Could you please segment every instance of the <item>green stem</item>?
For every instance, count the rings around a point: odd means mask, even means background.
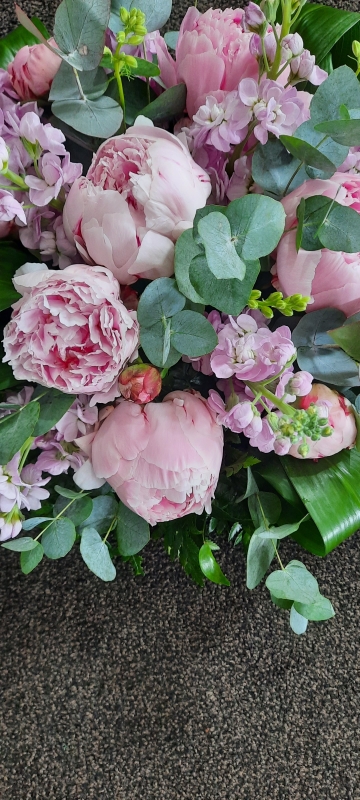
[[[282,194],[282,197],[284,197],[288,191],[294,179],[300,170],[303,166],[305,162],[303,161],[302,160],[290,178]]]
[[[271,70],[269,74],[269,78],[276,80],[280,66],[281,62],[281,40],[290,32],[291,22],[291,0],[284,0],[282,3],[282,13],[283,11],[282,25],[280,39],[278,43],[274,61]]]
[[[121,44],[119,43],[116,49],[114,56],[114,63],[115,61],[114,69],[114,73],[117,85],[119,97],[119,102],[123,112],[123,119],[121,125],[120,131],[124,133],[126,129],[125,116],[125,99],[122,81],[121,74],[121,62],[119,58],[121,49]]]
[[[60,518],[71,505],[82,496],[86,495],[86,492],[81,492],[73,498],[70,501],[59,513],[59,514],[46,525],[35,538],[34,541],[37,541],[42,535],[56,520]]]
[[[263,397],[264,397],[276,406],[283,414],[292,418],[293,419],[295,418],[294,411],[296,410],[276,396],[273,392],[269,391],[263,383],[253,383],[249,381],[244,381],[254,394],[255,396],[260,390]]]
[[[226,167],[226,171],[230,178],[233,173],[234,171],[234,165],[236,160],[241,157],[244,148],[247,142],[252,134],[256,124],[255,120],[254,122],[250,123],[248,131],[244,140],[235,147],[233,152],[229,159]]]
[[[24,465],[29,452],[34,441],[34,437],[29,437],[24,444],[21,449],[21,454],[22,452],[21,458],[18,469],[18,472],[21,473],[21,471]]]
[[[29,187],[28,187],[23,178],[22,178],[12,171],[8,169],[6,172],[3,172],[4,177],[8,179],[18,187],[27,192]]]

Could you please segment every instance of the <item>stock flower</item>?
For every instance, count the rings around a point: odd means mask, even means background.
[[[177,137],[159,128],[138,125],[128,129],[125,134],[111,138],[103,144],[95,155],[86,179],[80,179],[73,184],[65,205],[63,218],[65,233],[76,244],[81,255],[89,262],[103,265],[112,271],[122,285],[133,283],[138,277],[153,278],[172,275],[174,270],[174,243],[183,231],[191,226],[197,209],[204,206],[211,190],[209,177],[192,159],[189,152]]]
[[[66,393],[93,395],[91,403],[112,399],[119,394],[117,382],[119,373],[136,352],[139,339],[139,329],[135,312],[128,312],[119,298],[119,285],[109,271],[101,267],[88,268],[82,265],[73,265],[61,271],[41,270],[16,277],[17,288],[25,287],[26,293],[14,306],[12,318],[4,330],[5,361],[10,362],[16,378],[56,388]]]
[[[229,91],[236,89],[240,80],[245,77],[256,77],[258,73],[258,66],[248,47],[252,34],[245,30],[244,11],[240,9],[208,9],[203,15],[194,7],[188,9],[181,25],[175,53],[175,60],[170,56],[165,42],[162,38],[155,40],[155,44],[162,81],[167,88],[180,83],[185,83],[187,88],[186,106],[188,114],[191,118],[205,101],[207,95],[211,95],[218,90]]]
[[[43,150],[46,150],[55,155],[66,155],[66,150],[64,144],[65,140],[65,136],[59,129],[52,126],[50,122],[43,125],[38,115],[34,110],[29,110],[22,117],[19,124],[19,134],[21,138],[25,139],[30,143],[34,145],[38,143]]]
[[[13,220],[17,217],[21,222],[26,223],[26,219],[24,210],[21,204],[15,199],[11,193],[5,190],[0,189],[0,223],[7,223]]]
[[[188,131],[193,138],[195,150],[206,144],[214,147],[219,151],[227,153],[231,145],[235,145],[241,142],[245,137],[248,129],[247,120],[247,115],[244,116],[244,110],[236,90],[231,92],[217,92],[215,96],[211,95],[206,97],[205,103],[201,106],[193,117],[193,124]]]
[[[43,178],[33,175],[26,175],[25,182],[29,188],[29,194],[30,202],[37,206],[46,206],[52,199],[57,198],[62,187],[67,184],[72,184],[76,179],[80,177],[82,170],[82,165],[78,163],[74,163],[70,162],[70,156],[68,152],[61,162],[60,156],[47,152],[42,156],[39,167]]]
[[[119,387],[121,394],[124,398],[140,404],[148,403],[158,396],[161,390],[162,382],[159,371],[154,367],[148,364],[137,364],[125,368],[119,377]]]
[[[305,296],[311,296],[313,301],[308,307],[310,311],[326,307],[334,307],[343,311],[348,317],[359,310],[360,292],[360,254],[331,251],[325,248],[313,251],[307,251],[301,248],[296,251],[296,230],[289,230],[296,222],[296,211],[301,199],[317,195],[323,195],[343,205],[351,207],[360,213],[360,175],[350,175],[338,172],[328,180],[311,180],[307,181],[284,198],[282,202],[287,216],[286,225],[287,230],[280,241],[277,250],[276,264],[273,270],[277,284],[285,296],[300,293]]]
[[[166,396],[161,403],[150,403],[144,406],[122,400],[102,424],[92,443],[91,458],[93,469],[96,476],[108,481],[123,502],[136,513],[152,524],[182,517],[191,513],[201,514],[204,509],[209,513],[219,475],[223,451],[223,433],[207,403],[198,393],[175,391]]]
[[[264,78],[259,83],[251,78],[246,78],[240,81],[238,90],[244,113],[243,120],[245,124],[255,122],[254,135],[263,145],[267,142],[269,132],[278,137],[285,134],[291,135],[302,122],[309,118],[309,113],[305,105],[304,100],[294,87],[284,88],[279,82]]]
[[[314,383],[310,393],[297,402],[297,406],[301,409],[308,409],[312,403],[316,406],[321,417],[327,418],[329,427],[332,435],[322,437],[317,441],[313,441],[308,437],[304,437],[309,451],[305,457],[315,459],[333,455],[346,448],[351,448],[355,445],[357,434],[356,422],[350,402],[344,397],[323,384]],[[298,445],[293,445],[289,451],[290,455],[299,458],[303,457],[298,451]]]
[[[262,381],[277,374],[294,358],[296,351],[291,339],[290,329],[286,326],[281,326],[272,332],[266,327],[259,326],[254,318],[246,314],[242,314],[235,319],[231,317],[229,322],[218,332],[218,343],[211,355],[210,362],[213,371],[216,376],[222,378],[228,378],[234,375],[238,379],[244,381]]]
[[[16,54],[14,59],[7,67],[11,83],[18,96],[23,100],[27,100],[40,97],[48,93],[52,82],[61,64],[61,58],[54,53],[44,44],[34,44],[36,45],[22,47]],[[56,48],[55,39],[50,39],[49,44]]]

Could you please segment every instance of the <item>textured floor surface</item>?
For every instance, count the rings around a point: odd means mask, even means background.
[[[222,564],[233,585],[229,590],[209,585],[200,593],[158,547],[150,546],[145,577],[136,579],[125,569],[114,584],[104,585],[88,572],[81,560],[71,556],[60,562],[45,563],[26,579],[19,571],[16,555],[0,551],[0,665],[0,800],[360,800],[359,771],[359,706],[360,538],[358,534],[323,561],[303,553],[291,542],[283,546],[284,560],[299,556],[318,577],[321,590],[332,599],[338,616],[328,623],[312,624],[306,636],[298,638],[291,633],[285,613],[272,607],[264,587],[249,593],[245,588],[242,552],[225,551]],[[49,22],[55,4],[48,2],[22,3],[26,10]],[[1,11],[3,32],[12,25],[11,11]]]

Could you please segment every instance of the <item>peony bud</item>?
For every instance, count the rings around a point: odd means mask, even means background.
[[[135,364],[125,369],[119,376],[119,389],[123,397],[136,403],[141,404],[148,403],[158,396],[161,390],[162,384],[160,373],[156,368],[148,364]]]

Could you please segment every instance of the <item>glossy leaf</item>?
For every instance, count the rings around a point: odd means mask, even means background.
[[[202,573],[204,574],[206,578],[216,584],[221,585],[229,586],[230,582],[223,573],[219,565],[214,557],[209,543],[205,542],[200,549],[199,554],[199,562]]]
[[[0,68],[6,69],[9,63],[11,63],[20,49],[25,46],[31,46],[39,42],[38,37],[36,37],[20,24],[19,26],[0,39]],[[37,17],[32,17],[31,21],[42,33],[48,39],[48,33],[45,27]]]
[[[54,388],[46,389],[41,385],[37,386],[32,399],[37,401],[40,406],[40,412],[39,417],[33,432],[33,436],[37,437],[45,434],[62,418],[71,406],[76,398],[74,395],[66,394]]]
[[[36,547],[28,551],[21,552],[20,559],[20,564],[22,572],[27,575],[40,563],[44,555],[44,551],[42,546],[38,541]]]
[[[39,416],[40,408],[38,402],[31,402],[10,415],[0,419],[0,464],[6,465],[20,449],[25,442],[32,434]]]
[[[131,75],[145,77],[156,77],[160,75],[160,70],[158,66],[154,63],[145,59],[140,58],[136,56],[137,63],[137,67],[131,67]]]
[[[53,522],[42,535],[41,542],[46,556],[51,559],[56,559],[64,557],[71,550],[76,538],[76,533],[74,523],[69,519],[65,517],[61,517]]]
[[[88,567],[97,577],[106,582],[114,580],[116,576],[116,570],[110,556],[109,550],[106,543],[102,540],[98,532],[92,527],[85,527],[82,532],[80,544],[80,551],[83,559]]]
[[[150,538],[150,532],[149,525],[144,519],[120,502],[118,513],[118,519],[116,531],[118,548],[120,555],[125,556],[130,556],[135,555],[141,551],[146,545]]]
[[[328,7],[323,5],[308,3],[302,9],[300,15],[292,30],[296,30],[302,37],[304,41],[304,47],[308,49],[316,58],[317,63],[320,63],[335,47],[349,31],[351,40],[360,38],[356,31],[358,25],[360,20],[359,14],[334,7]],[[351,44],[347,51],[351,54]],[[346,50],[343,55],[346,56],[347,52]],[[344,63],[343,59],[340,63]]]
[[[152,120],[155,123],[159,121],[170,119],[179,115],[183,114],[186,106],[186,88],[185,84],[181,83],[166,90],[161,94],[152,102],[144,107],[140,113]]]

